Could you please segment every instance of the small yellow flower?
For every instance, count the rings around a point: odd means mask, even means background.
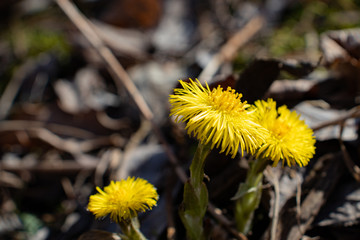
[[[276,166],[281,159],[282,161],[282,166],[286,162],[289,167],[297,163],[300,166],[306,166],[315,153],[315,137],[313,136],[313,132],[305,123],[305,122],[299,119],[300,116],[294,111],[290,111],[286,106],[282,106],[277,109],[276,106],[276,102],[269,98],[267,101],[257,100],[252,108],[255,110],[256,118],[260,125],[261,125],[270,131],[270,134],[263,145],[257,150],[257,157],[261,157],[270,159],[274,162],[272,166]]]
[[[89,199],[88,210],[94,214],[96,218],[104,217],[109,214],[112,220],[119,223],[119,222],[136,217],[139,212],[144,212],[148,209],[150,209],[157,204],[158,196],[156,189],[154,186],[145,180],[140,178],[129,177],[125,180],[115,181],[111,181],[110,185],[104,187],[104,191],[97,187],[98,193],[91,195]]]
[[[267,134],[267,130],[263,128],[253,121],[253,113],[246,109],[251,105],[241,101],[242,94],[237,93],[229,87],[225,90],[220,86],[211,90],[207,84],[204,88],[198,80],[195,83],[191,78],[189,83],[180,80],[180,83],[183,88],[178,88],[174,89],[174,95],[170,95],[169,101],[172,106],[169,116],[175,116],[175,122],[187,122],[186,128],[189,135],[193,134],[202,144],[207,144],[211,142],[211,148],[217,147],[227,154],[231,153],[233,159],[236,155],[240,144],[242,155],[244,150],[251,153],[260,145]]]

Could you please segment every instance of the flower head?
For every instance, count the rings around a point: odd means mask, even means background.
[[[275,163],[272,165],[276,166],[281,159],[283,166],[285,161],[289,167],[296,163],[300,166],[306,166],[315,153],[315,139],[313,135],[313,131],[305,124],[305,122],[299,119],[300,116],[294,111],[290,111],[286,106],[282,106],[277,109],[276,106],[276,102],[269,98],[267,101],[260,100],[256,101],[253,107],[258,123],[269,130],[270,134],[263,145],[257,150],[257,157],[261,157],[270,159]]]
[[[186,128],[189,135],[193,135],[203,144],[207,144],[211,142],[211,148],[217,147],[227,154],[231,153],[233,158],[235,157],[240,144],[242,155],[244,150],[252,153],[260,145],[267,134],[267,130],[263,128],[253,121],[253,113],[246,109],[251,105],[241,101],[242,94],[237,93],[229,87],[225,90],[220,86],[211,90],[207,84],[204,88],[198,80],[195,83],[191,78],[189,83],[180,80],[180,83],[183,88],[178,88],[174,89],[174,95],[170,95],[170,102],[172,106],[170,115],[175,117],[175,122],[187,122]]]
[[[109,214],[111,219],[116,222],[119,222],[136,217],[139,212],[143,212],[148,209],[152,209],[156,204],[159,197],[154,186],[145,180],[140,178],[129,177],[125,180],[115,181],[111,181],[111,183],[102,190],[98,187],[96,188],[98,193],[91,195],[89,199],[88,210],[94,214],[96,218],[104,217]]]

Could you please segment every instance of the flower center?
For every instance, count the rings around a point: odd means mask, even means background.
[[[215,90],[215,87],[210,94],[210,97],[212,105],[216,110],[226,112],[239,111],[243,111],[246,104],[246,102],[241,102],[241,100],[242,94],[236,93],[235,90],[228,87],[226,91],[223,91],[222,87],[218,86]]]
[[[110,195],[109,194],[109,199],[110,205],[111,205],[116,208],[119,208],[119,206],[126,207],[131,203],[132,195],[133,194],[128,194],[124,191],[119,190],[115,191]]]
[[[285,122],[278,119],[276,119],[274,124],[270,130],[276,138],[281,139],[289,132],[290,128],[290,126]]]

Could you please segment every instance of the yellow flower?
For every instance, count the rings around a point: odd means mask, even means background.
[[[104,191],[97,187],[98,193],[91,195],[89,199],[88,210],[94,214],[96,218],[104,217],[109,214],[112,220],[119,223],[119,222],[136,217],[139,212],[143,212],[148,209],[152,209],[156,204],[159,196],[158,195],[155,187],[145,180],[140,178],[129,177],[125,180],[115,181],[111,181],[110,185],[104,187]]]
[[[305,122],[299,119],[300,116],[294,111],[290,111],[286,106],[282,106],[277,109],[276,106],[276,102],[269,98],[267,101],[257,100],[252,108],[255,110],[256,117],[259,124],[269,130],[270,134],[263,145],[257,150],[257,157],[261,157],[270,159],[274,162],[272,166],[276,166],[281,159],[282,161],[282,166],[286,162],[289,167],[297,163],[300,166],[306,166],[315,153],[315,139],[313,135],[313,131],[305,124]]]
[[[251,105],[241,101],[242,94],[237,93],[229,87],[225,90],[220,86],[211,90],[207,84],[204,88],[198,80],[195,83],[191,78],[189,83],[180,80],[180,83],[183,88],[178,88],[174,89],[174,95],[170,95],[169,101],[172,106],[169,116],[175,116],[175,122],[187,122],[186,128],[189,135],[193,135],[203,144],[207,144],[211,142],[211,148],[217,147],[227,154],[231,153],[233,159],[236,155],[240,144],[242,155],[244,150],[251,153],[262,143],[264,138],[267,134],[267,130],[256,124],[253,120],[253,113],[246,109]]]

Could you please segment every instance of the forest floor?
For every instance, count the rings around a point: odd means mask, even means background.
[[[250,104],[259,99],[271,98],[297,112],[314,131],[316,138],[316,154],[307,167],[268,167],[265,173],[263,193],[259,208],[255,213],[252,231],[246,236],[239,234],[234,226],[234,203],[231,199],[246,175],[248,157],[228,157],[214,149],[206,161],[205,172],[210,204],[204,220],[212,239],[327,239],[360,240],[360,151],[359,142],[360,90],[360,3],[356,1],[279,1],[159,0],[96,0],[92,1],[46,0],[3,0],[0,4],[1,31],[0,50],[0,239],[79,239],[116,239],[108,235],[92,231],[91,236],[83,234],[95,229],[110,232],[119,232],[118,225],[107,218],[98,220],[87,210],[89,196],[95,193],[96,186],[105,187],[110,181],[135,176],[143,178],[155,185],[160,196],[157,206],[152,210],[140,215],[141,230],[148,239],[185,239],[185,232],[177,213],[182,199],[183,184],[188,175],[188,168],[196,147],[196,141],[188,136],[182,124],[176,124],[169,116],[169,96],[178,85],[178,80],[196,79],[213,87],[220,85],[233,87]]]

